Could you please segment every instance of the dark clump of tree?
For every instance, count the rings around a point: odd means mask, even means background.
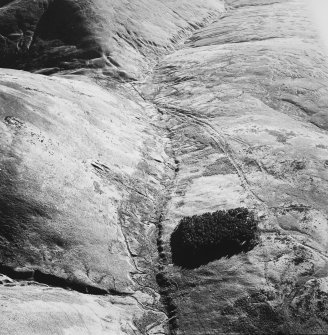
[[[258,232],[257,223],[252,212],[245,208],[234,208],[226,211],[222,210],[211,213],[207,213],[183,218],[171,236],[170,245],[171,243],[172,260],[175,265],[181,266],[187,268],[194,268],[222,257],[229,257],[233,255],[253,249],[257,242],[258,236]]]

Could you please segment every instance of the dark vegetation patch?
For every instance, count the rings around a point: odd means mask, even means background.
[[[168,279],[166,272],[161,272],[156,275],[156,279],[157,283],[160,288],[160,292],[162,299],[163,304],[165,307],[167,316],[169,321],[168,324],[170,330],[170,334],[175,335],[178,328],[179,327],[178,322],[178,316],[177,305],[176,305],[173,297],[175,289],[173,284],[172,286],[172,282]]]
[[[258,234],[257,223],[252,212],[245,208],[237,208],[224,211],[224,210],[183,218],[176,229],[172,234],[170,244],[171,244],[172,260],[175,265],[181,266],[187,268],[195,268],[199,266],[222,257],[229,257],[233,255],[253,249],[257,242]]]
[[[234,167],[230,161],[227,157],[222,157],[214,162],[214,163],[206,167],[206,169],[203,174],[205,176],[209,176],[221,174],[221,175],[232,174],[236,173],[236,171]]]

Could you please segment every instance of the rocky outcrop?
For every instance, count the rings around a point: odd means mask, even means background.
[[[1,69],[0,86],[0,274],[0,320],[4,334],[191,334],[323,334],[328,332],[327,309],[327,161],[327,57],[318,40],[305,0],[273,1],[226,0],[224,13],[221,1],[137,1],[78,2],[66,0],[48,1],[0,1],[1,66],[14,69]],[[172,234],[183,218],[226,210],[235,214],[237,207],[253,213],[260,233],[256,244],[228,255],[222,253],[190,268],[172,263],[170,244]],[[16,68],[57,75],[47,76],[21,71]]]

